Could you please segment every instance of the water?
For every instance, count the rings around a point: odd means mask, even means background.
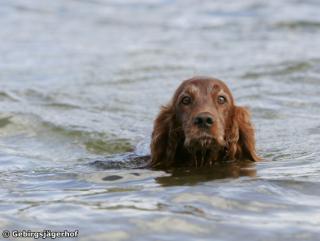
[[[256,0],[238,1],[173,1],[161,0],[143,1],[93,0],[63,1],[3,0],[0,4],[0,199],[0,230],[26,229],[36,231],[47,229],[54,231],[79,230],[78,240],[309,240],[320,240],[320,164],[319,160],[320,124],[320,58],[319,54],[320,32],[320,3],[314,0],[297,1],[260,1]],[[225,80],[232,90],[238,104],[250,107],[257,132],[257,149],[265,161],[247,166],[229,166],[214,170],[178,170],[172,173],[133,168],[142,163],[139,158],[147,154],[153,120],[161,105],[166,103],[179,83],[194,75],[210,75]]]

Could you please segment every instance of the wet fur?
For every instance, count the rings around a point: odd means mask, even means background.
[[[154,123],[154,128],[152,133],[151,150],[151,159],[150,166],[156,168],[168,168],[178,166],[190,166],[194,167],[207,166],[212,166],[215,162],[235,160],[246,160],[257,161],[260,159],[256,153],[255,144],[255,135],[249,111],[243,107],[235,106],[233,102],[233,98],[230,91],[227,89],[228,93],[232,99],[230,106],[228,118],[224,118],[217,116],[222,124],[216,126],[213,130],[217,136],[223,136],[224,138],[211,139],[206,133],[198,134],[199,131],[188,124],[186,120],[179,120],[177,109],[178,96],[193,80],[197,80],[200,85],[206,81],[217,81],[218,84],[225,85],[219,80],[207,77],[196,77],[191,79],[184,81],[176,91],[171,102],[167,105],[162,107]],[[194,135],[198,138],[193,139]]]

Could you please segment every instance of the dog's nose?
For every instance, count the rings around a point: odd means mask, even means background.
[[[194,124],[200,128],[208,128],[212,126],[214,122],[214,119],[212,115],[208,113],[201,113],[195,117],[193,121]]]

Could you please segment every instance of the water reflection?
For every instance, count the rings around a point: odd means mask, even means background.
[[[206,167],[193,168],[187,167],[181,167],[167,170],[163,170],[167,175],[156,175],[155,181],[162,186],[196,185],[201,182],[212,181],[212,180],[230,178],[236,178],[244,176],[252,177],[256,177],[256,163],[247,161],[230,162],[218,163],[210,168]],[[104,160],[97,160],[90,163],[90,165],[98,169],[114,171],[117,170],[122,169],[121,173],[126,173],[126,171],[135,170],[139,171],[148,170],[148,174],[153,172],[160,173],[147,168],[147,164],[151,156],[137,156],[131,153],[126,154],[115,155]],[[102,177],[102,181],[113,181],[123,178],[120,176],[112,174]]]
[[[194,169],[186,168],[179,168],[168,171],[171,175],[169,176],[163,176],[155,178],[156,182],[163,186],[170,186],[191,185],[195,185],[201,182],[212,181],[212,180],[230,178],[236,178],[244,176],[252,177],[256,177],[256,168],[255,163],[249,162],[231,162],[225,163],[218,164],[212,167],[213,168],[203,167]]]

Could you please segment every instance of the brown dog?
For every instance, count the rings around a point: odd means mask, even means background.
[[[167,168],[181,166],[192,166],[196,167],[205,166],[210,166],[219,161],[238,160],[247,160],[256,161],[261,159],[256,155],[254,130],[250,120],[250,115],[247,109],[243,107],[236,106],[232,95],[228,87],[220,80],[208,77],[194,77],[183,82],[176,91],[170,103],[162,108],[154,124],[154,129],[152,134],[151,151],[151,159],[150,166],[157,168]]]

